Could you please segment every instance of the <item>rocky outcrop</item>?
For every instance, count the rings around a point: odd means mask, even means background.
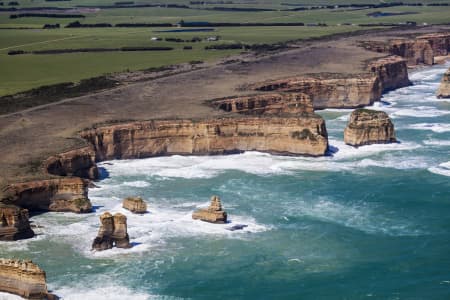
[[[344,139],[345,143],[356,147],[364,145],[396,142],[394,126],[389,117],[385,112],[365,109],[358,109],[353,111],[351,115],[350,120],[344,132]]]
[[[363,74],[351,76],[344,76],[340,74],[322,74],[320,75],[295,77],[277,80],[251,85],[250,88],[260,91],[268,91],[304,93],[310,97],[313,103],[314,109],[333,108],[355,108],[370,105],[379,100],[382,92],[380,82],[377,76],[370,74]]]
[[[222,224],[227,222],[227,212],[223,211],[220,199],[218,196],[212,196],[211,199],[211,203],[209,207],[205,209],[201,209],[197,211],[192,214],[192,218],[195,220],[199,220],[207,222],[214,223]]]
[[[445,32],[447,33],[435,33],[418,36],[417,39],[422,40],[428,41],[430,45],[433,50],[434,56],[447,56],[450,52],[450,32]]]
[[[30,238],[34,236],[34,233],[30,226],[28,210],[20,208],[16,206],[12,205],[8,205],[0,203],[0,240],[5,241],[11,241]]]
[[[127,197],[123,202],[123,208],[124,208],[134,213],[139,214],[143,214],[147,212],[147,205],[145,201],[140,197]]]
[[[450,69],[448,69],[446,73],[444,75],[439,88],[437,92],[437,97],[440,98],[450,98]]]
[[[149,121],[107,126],[89,130],[82,132],[82,136],[94,146],[97,161],[119,159],[141,158],[168,155],[201,155],[239,153],[245,151],[257,151],[288,155],[300,155],[319,156],[324,155],[328,147],[327,133],[324,120],[319,115],[311,114],[306,117],[296,118],[258,118],[254,117],[242,118],[228,118],[198,121],[188,120],[179,120]]]
[[[75,177],[69,178],[45,180],[13,184],[7,187],[5,191],[6,196],[2,201],[3,203],[16,205],[22,208],[25,208],[31,211],[46,211],[67,212],[84,213],[92,211],[92,206],[87,196],[88,181]]]
[[[268,94],[260,94],[245,96],[240,96],[221,99],[211,101],[211,105],[227,112],[232,112],[250,115],[296,115],[309,114],[314,112],[314,110],[311,99],[308,95],[300,93],[288,93],[284,94],[280,93],[272,93]]]
[[[369,63],[368,68],[374,75],[378,77],[381,87],[381,91],[385,92],[399,88],[405,87],[411,85],[408,75],[406,60],[398,56],[391,56],[379,59]]]
[[[101,224],[98,234],[94,241],[92,245],[93,250],[101,251],[113,248],[114,246],[120,248],[130,248],[129,237],[127,231],[127,219],[125,215],[118,213],[113,216],[109,212],[105,212],[100,216],[100,220]]]
[[[98,179],[99,173],[95,161],[95,154],[93,150],[88,147],[78,149],[67,152],[53,156],[47,159],[44,164],[45,168],[47,172],[54,175],[63,176],[75,176],[83,178],[92,179]]]
[[[400,56],[406,59],[408,64],[412,66],[423,64],[428,65],[434,65],[434,54],[433,49],[429,41],[421,39],[417,40],[407,40],[401,39],[399,40],[394,40],[390,41],[389,50],[391,54]]]
[[[10,293],[29,299],[54,299],[53,296],[48,293],[46,282],[46,273],[30,260],[13,260],[0,258],[0,291]]]

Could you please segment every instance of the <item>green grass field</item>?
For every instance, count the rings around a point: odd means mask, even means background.
[[[207,51],[203,48],[212,42],[188,43],[177,43],[161,41],[154,42],[149,39],[154,36],[163,38],[170,37],[189,39],[195,36],[204,38],[213,35],[219,35],[221,39],[220,43],[231,43],[240,42],[248,44],[274,43],[322,36],[363,29],[358,26],[339,26],[344,23],[357,24],[367,23],[415,21],[419,23],[438,24],[450,22],[450,6],[439,7],[431,6],[416,7],[405,6],[376,9],[353,10],[345,9],[327,9],[300,11],[235,12],[207,10],[202,8],[215,5],[192,5],[198,9],[163,8],[165,7],[105,9],[80,12],[87,17],[79,20],[83,23],[176,23],[181,21],[240,22],[282,22],[327,23],[329,27],[218,27],[214,32],[180,33],[159,32],[170,28],[87,28],[42,30],[43,25],[59,23],[63,26],[78,19],[42,18],[26,18],[10,19],[9,15],[15,12],[0,12],[0,28],[21,28],[25,27],[34,29],[0,29],[0,95],[10,94],[45,85],[82,79],[109,73],[150,68],[196,60],[209,61],[238,53],[238,50],[221,50]],[[117,48],[118,47],[165,46],[173,47],[174,51],[152,52],[130,52],[80,53],[49,55],[28,55],[9,56],[7,51],[16,50],[31,51],[35,50],[89,48]],[[313,5],[349,3],[337,0],[317,1],[308,0],[276,1],[259,0],[255,3],[245,4],[235,1],[231,4],[214,6],[245,7],[258,7],[284,9],[295,7],[282,5],[282,3]],[[47,2],[43,0],[18,0],[20,7],[54,6],[61,7],[74,7],[78,5],[112,5],[116,0],[76,0],[61,2]],[[378,18],[367,17],[367,14],[375,11],[392,12],[410,12],[415,14],[400,15]],[[188,0],[167,0],[162,3],[174,3],[190,5]],[[350,3],[375,3],[372,1],[357,0]],[[183,46],[192,45],[194,50],[182,50]],[[427,1],[421,3],[450,2],[441,0]],[[135,1],[135,4],[156,3],[148,1]]]

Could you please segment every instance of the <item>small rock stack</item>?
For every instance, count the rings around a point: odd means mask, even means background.
[[[222,224],[227,222],[227,212],[223,211],[220,199],[218,196],[212,196],[211,198],[211,202],[210,206],[206,209],[201,209],[193,213],[192,218],[195,220],[199,220],[212,223]]]
[[[145,201],[140,197],[129,197],[123,200],[123,208],[124,208],[136,214],[143,214],[147,212],[147,205]]]
[[[446,73],[445,73],[440,85],[439,89],[437,93],[437,97],[440,98],[450,98],[450,69],[448,69]]]
[[[396,142],[394,126],[388,115],[384,112],[366,109],[358,109],[353,111],[351,115],[350,120],[344,132],[344,139],[345,143],[356,147],[371,144],[383,144]]]
[[[5,240],[10,241],[29,238],[33,237],[34,233],[30,226],[28,213],[28,209],[23,209],[13,205],[9,205],[0,203],[0,240]]]
[[[130,248],[129,237],[127,231],[127,219],[125,215],[118,213],[113,216],[109,212],[105,212],[100,216],[100,220],[101,224],[98,234],[94,241],[92,245],[92,249],[100,251],[110,249],[115,246],[119,248]]]

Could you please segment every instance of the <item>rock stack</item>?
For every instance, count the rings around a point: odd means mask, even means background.
[[[211,203],[209,207],[205,209],[201,209],[193,213],[192,218],[195,220],[199,220],[207,222],[214,223],[222,224],[227,222],[227,212],[223,211],[220,199],[218,196],[212,196],[211,199]]]
[[[0,291],[14,294],[29,299],[55,299],[54,296],[49,294],[47,289],[45,272],[30,260],[16,260],[0,258]]]
[[[356,147],[364,145],[391,143],[396,142],[394,126],[388,115],[384,112],[366,109],[356,109],[351,115],[350,120],[344,132],[344,139],[345,143]]]
[[[437,93],[437,97],[440,98],[450,98],[450,69],[448,69],[443,78],[441,82],[441,84]]]
[[[0,240],[12,241],[15,240],[30,238],[34,236],[34,233],[30,226],[28,213],[28,209],[23,209],[13,205],[8,205],[0,203]]]
[[[123,202],[123,208],[124,208],[134,213],[139,214],[143,214],[147,212],[147,205],[145,201],[140,197],[127,197]]]
[[[127,233],[127,226],[126,217],[122,214],[118,213],[113,216],[109,212],[105,212],[100,216],[100,220],[101,224],[98,234],[94,241],[91,249],[101,251],[113,248],[115,246],[119,248],[130,248],[129,237]]]

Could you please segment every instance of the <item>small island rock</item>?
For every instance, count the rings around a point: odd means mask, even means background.
[[[227,222],[227,214],[226,212],[222,210],[222,207],[220,199],[218,196],[212,196],[211,199],[211,203],[209,207],[205,209],[201,209],[193,213],[192,218],[195,220],[199,220],[212,223],[222,223],[222,224]]]
[[[27,209],[20,208],[16,206],[0,203],[0,240],[12,241],[17,240],[31,238],[34,236],[34,233],[30,226],[29,218]]]
[[[440,85],[439,89],[437,93],[437,97],[440,98],[450,98],[450,68],[444,75]]]
[[[134,213],[139,214],[143,214],[147,212],[147,205],[145,201],[140,197],[127,197],[123,202],[123,208],[124,208]]]
[[[113,248],[115,246],[119,248],[130,248],[129,237],[127,233],[127,227],[126,216],[117,212],[114,216],[108,212],[104,212],[100,217],[101,225],[98,234],[94,241],[92,245],[93,250],[101,251]]]
[[[396,142],[394,126],[388,115],[384,112],[366,109],[355,109],[351,115],[350,120],[344,132],[344,139],[345,143],[356,147],[364,145],[391,143]]]

